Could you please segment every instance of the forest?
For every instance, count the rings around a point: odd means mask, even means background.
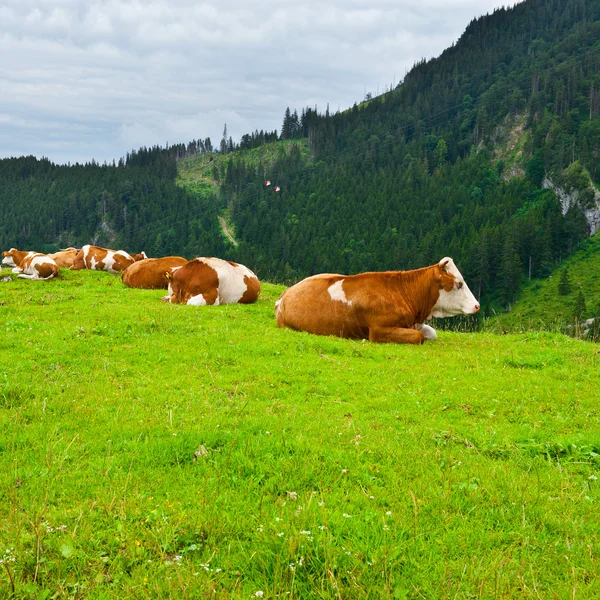
[[[485,309],[511,305],[525,279],[545,277],[591,233],[583,211],[595,204],[600,176],[600,0],[530,0],[473,20],[456,43],[435,59],[418,62],[398,85],[379,96],[358,101],[351,109],[333,114],[314,107],[286,108],[280,133],[258,131],[243,136],[238,145],[226,133],[215,148],[207,137],[167,148],[144,148],[129,153],[117,163],[57,166],[44,159],[28,157],[0,161],[0,245],[47,250],[93,242],[151,254],[215,255],[245,263],[267,281],[290,283],[318,271],[353,273],[369,270],[407,269],[434,263],[446,255],[453,257]],[[184,156],[200,155],[210,166],[219,193],[201,194],[177,184],[177,170]],[[246,159],[253,148],[280,143],[294,141],[289,152],[276,153],[276,159],[258,163]],[[220,231],[217,216],[226,213],[240,246],[232,247]],[[571,193],[576,200],[565,213],[551,185]],[[281,187],[265,186],[266,179]]]

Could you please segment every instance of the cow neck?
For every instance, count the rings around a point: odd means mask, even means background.
[[[423,323],[430,314],[439,297],[439,286],[436,282],[435,276],[438,265],[435,265],[410,271],[401,271],[395,272],[396,289],[402,296],[405,302],[411,307],[415,323]]]
[[[29,251],[14,251],[13,256],[13,261],[18,268],[24,259],[29,253]]]

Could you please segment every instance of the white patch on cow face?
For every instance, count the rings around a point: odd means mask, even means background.
[[[352,306],[352,301],[347,299],[342,286],[343,286],[344,279],[342,279],[331,285],[328,289],[328,292],[332,300],[342,302],[348,305],[348,306]]]
[[[188,305],[195,306],[203,306],[207,305],[207,303],[203,295],[202,294],[198,294],[198,295],[190,297],[186,304]]]
[[[8,254],[4,258],[3,257],[2,264],[9,266],[16,267],[16,264],[14,260],[12,255]]]
[[[434,317],[439,318],[455,316],[460,314],[471,315],[479,311],[480,305],[468,287],[464,279],[451,258],[446,257],[440,261],[440,265],[450,274],[454,276],[455,280],[453,289],[449,291],[441,289],[439,293],[439,297],[428,318]]]

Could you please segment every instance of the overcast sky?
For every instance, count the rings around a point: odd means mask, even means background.
[[[399,81],[416,60],[437,56],[463,33],[470,20],[503,5],[512,6],[516,0],[334,0],[318,2],[311,0],[206,0],[2,0],[0,7],[0,157],[30,155],[45,156],[58,163],[119,160],[131,149],[208,137],[218,146],[225,124],[234,141],[255,130],[280,130],[286,106],[299,111],[306,106],[341,111],[364,99],[365,91],[374,95]]]

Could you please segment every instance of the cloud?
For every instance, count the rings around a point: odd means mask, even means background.
[[[11,58],[2,63],[3,94],[0,100],[0,157],[24,154],[45,155],[57,162],[112,161],[138,146],[181,142],[208,137],[218,146],[225,122],[234,141],[254,129],[279,130],[286,107],[300,111],[304,106],[342,110],[362,100],[365,90],[374,94],[399,81],[416,60],[436,56],[456,40],[472,19],[503,4],[496,0],[422,0],[418,3],[401,0],[373,0],[367,5],[357,0],[335,0],[327,3],[265,0],[261,2],[171,0],[98,0],[91,4],[82,0],[5,0],[0,9],[0,55]]]

